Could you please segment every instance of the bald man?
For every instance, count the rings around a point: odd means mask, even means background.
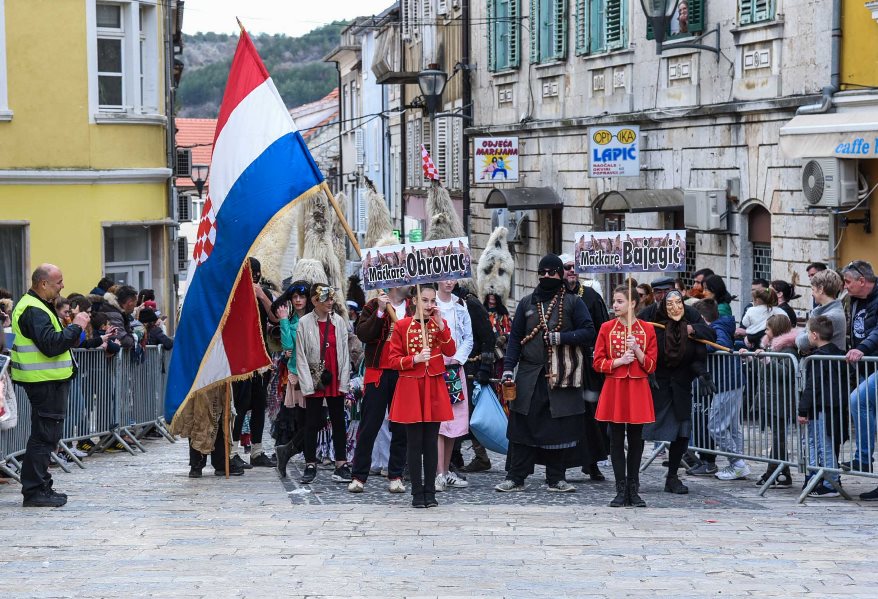
[[[62,273],[56,265],[42,264],[33,272],[31,288],[16,305],[12,317],[12,326],[15,337],[11,355],[11,375],[13,380],[24,388],[31,405],[31,434],[28,440],[22,466],[21,477],[24,507],[61,507],[67,503],[67,495],[52,490],[53,480],[48,471],[51,454],[57,447],[62,435],[70,380],[74,374],[74,364],[70,349],[75,346],[90,319],[89,314],[82,312],[76,315],[72,324],[63,329],[55,313],[53,303],[64,287]]]

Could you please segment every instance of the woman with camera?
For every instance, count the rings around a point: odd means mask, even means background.
[[[317,475],[317,437],[325,422],[323,407],[327,407],[331,423],[336,468],[331,479],[336,482],[351,482],[351,472],[346,459],[346,435],[344,405],[344,396],[349,389],[350,373],[347,326],[343,318],[332,310],[336,294],[333,288],[323,284],[314,284],[311,288],[311,298],[314,308],[312,312],[301,317],[298,324],[296,336],[296,365],[300,389],[305,398],[306,417],[304,447],[306,466],[301,482],[309,485]]]

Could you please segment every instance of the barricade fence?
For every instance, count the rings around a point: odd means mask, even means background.
[[[170,354],[158,346],[148,346],[142,350],[123,350],[112,356],[100,349],[75,349],[71,351],[78,370],[69,385],[67,409],[60,449],[79,467],[86,468],[71,449],[72,444],[85,439],[99,439],[90,453],[103,450],[118,443],[128,452],[134,454],[134,448],[146,451],[139,440],[153,429],[170,441],[174,440],[167,430],[163,415],[167,364]],[[14,385],[18,409],[18,423],[14,428],[0,433],[0,472],[17,479],[20,468],[19,457],[24,453],[31,430],[31,407],[24,387]],[[54,453],[52,459],[69,473],[67,465]]]
[[[805,485],[797,501],[801,503],[819,485],[851,499],[839,483],[842,474],[877,478],[872,462],[878,428],[878,358],[864,358],[856,363],[848,363],[844,356],[809,356],[803,359],[789,353],[753,352],[718,352],[708,355],[708,367],[716,392],[707,394],[697,378],[693,383],[692,431],[690,438],[690,449],[699,453],[728,457],[731,469],[742,462],[764,462],[767,474],[758,494],[763,495],[783,475],[787,475],[794,468],[805,476]],[[653,462],[667,444],[661,444],[643,466],[644,470]]]

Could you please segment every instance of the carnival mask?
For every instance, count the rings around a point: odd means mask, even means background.
[[[665,306],[668,316],[673,320],[678,322],[684,317],[684,304],[682,294],[677,291],[670,291],[665,299]]]

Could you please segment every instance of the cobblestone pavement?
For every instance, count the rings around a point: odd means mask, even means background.
[[[471,487],[440,494],[440,508],[416,511],[406,506],[408,497],[389,495],[381,478],[370,479],[366,494],[349,496],[325,469],[308,489],[291,480],[281,482],[272,468],[255,469],[230,480],[214,476],[208,466],[203,479],[188,479],[186,442],[148,441],[146,454],[94,456],[86,461],[87,469],[55,474],[57,488],[71,495],[67,507],[52,510],[22,509],[17,485],[0,487],[0,596],[5,598],[104,597],[298,597],[302,596],[439,597],[654,597],[829,596],[874,597],[877,580],[876,505],[821,499],[796,507],[794,489],[772,491],[761,499],[753,483],[688,479],[692,495],[675,498],[660,491],[660,468],[652,467],[643,480],[648,509],[608,509],[611,483],[576,482],[577,493],[559,497],[543,491],[535,477],[528,492],[506,496],[491,490],[500,472],[470,475]],[[848,489],[857,494],[873,485],[846,477]],[[302,463],[293,461],[288,472],[293,476]]]

